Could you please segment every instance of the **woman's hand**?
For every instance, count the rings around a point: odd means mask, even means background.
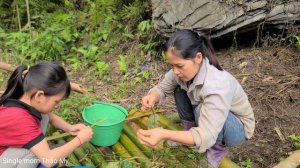
[[[159,128],[153,128],[155,129],[145,130],[141,130],[143,129],[138,130],[137,135],[137,137],[141,144],[143,144],[150,147],[153,147],[159,143],[159,141],[164,140],[162,139],[172,140],[183,144],[190,145],[195,145],[195,143],[191,131],[178,131],[165,129]]]
[[[68,127],[68,131],[66,131],[72,135],[77,135],[78,134],[80,130],[87,128],[87,126],[81,123],[73,125],[71,125]]]
[[[92,128],[91,127],[87,127],[86,125],[86,127],[82,129],[78,132],[77,137],[83,142],[81,143],[87,142],[92,138],[93,132]]]
[[[151,93],[143,97],[141,102],[143,110],[144,109],[152,108],[155,104],[155,103],[159,101],[160,97],[159,93],[158,93],[154,91],[151,92]]]
[[[163,138],[164,140],[164,129],[160,128],[156,128],[148,130],[143,130],[141,129],[137,131],[137,137],[141,144],[151,147],[153,147],[159,143]]]

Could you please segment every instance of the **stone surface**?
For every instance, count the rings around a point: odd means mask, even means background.
[[[213,38],[222,36],[222,35],[236,31],[246,31],[250,29],[255,29],[260,24],[269,25],[280,29],[285,28],[287,24],[292,24],[296,27],[300,27],[300,0],[288,1],[278,1],[271,3],[266,0],[241,0],[237,1],[225,0],[161,0],[152,0],[152,5],[153,11],[152,18],[155,29],[161,34],[165,36],[168,36],[177,29],[187,28],[196,30],[197,31],[203,31],[208,34]]]

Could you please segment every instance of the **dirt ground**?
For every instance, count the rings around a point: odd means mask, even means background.
[[[279,47],[273,48],[253,49],[248,49],[234,52],[228,51],[221,55],[219,59],[225,69],[234,75],[241,83],[248,95],[251,104],[254,110],[256,121],[256,127],[254,137],[241,147],[238,147],[232,150],[232,157],[234,161],[239,162],[249,158],[253,163],[252,167],[271,167],[287,156],[289,152],[295,150],[293,143],[288,136],[292,134],[300,135],[300,127],[299,123],[300,113],[300,54],[299,50],[288,49]]]
[[[232,148],[230,153],[230,157],[234,162],[239,163],[247,159],[251,160],[253,168],[272,167],[281,160],[287,157],[290,152],[295,150],[292,140],[288,136],[293,134],[300,135],[300,126],[299,122],[300,118],[300,53],[299,49],[295,49],[279,47],[253,49],[255,48],[239,50],[230,50],[218,51],[218,59],[224,69],[234,75],[240,82],[248,95],[251,104],[254,110],[256,121],[256,127],[254,137],[245,144],[243,146]],[[147,93],[149,89],[157,83],[168,69],[168,66],[162,61],[153,59],[149,61],[151,75],[151,79],[146,82],[142,82],[138,84],[132,85],[133,77],[128,80],[124,80],[123,75],[118,73],[121,71],[118,69],[117,60],[110,60],[111,73],[110,74],[111,80],[96,80],[91,77],[87,78],[82,76],[88,76],[90,69],[86,69],[82,72],[68,72],[72,80],[87,86],[93,86],[95,95],[101,100],[115,102],[120,104],[128,108],[134,106],[138,108],[141,97]],[[127,86],[127,96],[118,101],[114,100],[113,95],[121,91],[119,83],[124,82]],[[174,99],[169,98],[160,106],[168,112],[175,112]]]

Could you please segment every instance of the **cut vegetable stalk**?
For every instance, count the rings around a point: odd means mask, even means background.
[[[139,149],[128,137],[128,136],[123,133],[122,133],[120,138],[120,142],[125,148],[132,156],[136,156],[138,161],[138,162],[143,163],[143,162],[147,164],[145,165],[151,165],[151,163],[149,159],[148,160],[147,156],[142,153]]]
[[[182,130],[182,127],[177,124],[174,123],[163,115],[161,114],[156,114],[158,118],[159,123],[165,128],[168,128],[172,130]]]
[[[113,151],[117,153],[121,158],[125,159],[132,158],[132,157],[129,153],[124,147],[123,145],[118,142],[112,146]]]
[[[136,136],[136,135],[127,124],[124,124],[123,127],[123,131],[130,139],[148,158],[152,158],[152,154],[151,150],[147,147],[141,144],[138,140]]]
[[[136,133],[139,129],[142,129],[138,124],[134,122],[130,122],[129,124],[131,129]],[[157,149],[163,149],[163,141],[162,141],[153,148]]]
[[[107,162],[104,158],[99,152],[96,148],[96,147],[91,144],[92,143],[87,142],[83,144],[83,148],[86,153],[89,153],[90,158],[92,161],[96,166],[97,167],[105,168],[107,166]]]
[[[77,159],[74,153],[72,153],[68,155],[67,159],[68,163],[67,161],[68,166],[77,166],[81,165]],[[57,144],[64,144],[67,142],[63,139],[58,139],[57,142]],[[59,136],[60,134],[59,132],[55,132],[51,135],[55,136]]]
[[[95,166],[91,160],[92,159],[90,159],[86,157],[87,155],[81,147],[80,147],[76,149],[75,149],[73,153],[75,154],[79,161],[80,163],[81,161],[83,165],[86,166],[92,166],[96,167]],[[67,141],[71,141],[73,138],[74,137],[69,137],[68,136]]]

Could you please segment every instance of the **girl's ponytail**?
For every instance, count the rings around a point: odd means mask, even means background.
[[[51,62],[45,61],[47,62],[42,62],[30,67],[23,66],[19,66],[12,74],[9,79],[7,84],[7,88],[3,94],[0,99],[0,106],[8,99],[20,99],[24,93],[30,93],[30,91],[40,90],[43,91],[45,96],[50,96],[55,95],[61,93],[65,93],[64,98],[67,98],[70,94],[71,89],[69,80],[67,76],[66,72],[64,68],[58,64]],[[34,96],[34,92],[30,97]]]
[[[27,66],[22,65],[22,66],[17,67],[12,74],[9,79],[7,83],[7,87],[5,91],[1,97],[0,98],[0,105],[2,105],[8,98],[19,99],[23,94],[24,93],[23,88],[23,84],[24,76],[27,75],[22,73],[27,69]]]
[[[208,59],[210,63],[211,64],[217,68],[217,69],[221,71],[223,70],[218,62],[217,57],[216,59],[215,51],[212,44],[206,35],[202,33],[198,33],[199,37],[203,39],[204,45],[203,49],[205,54]]]

